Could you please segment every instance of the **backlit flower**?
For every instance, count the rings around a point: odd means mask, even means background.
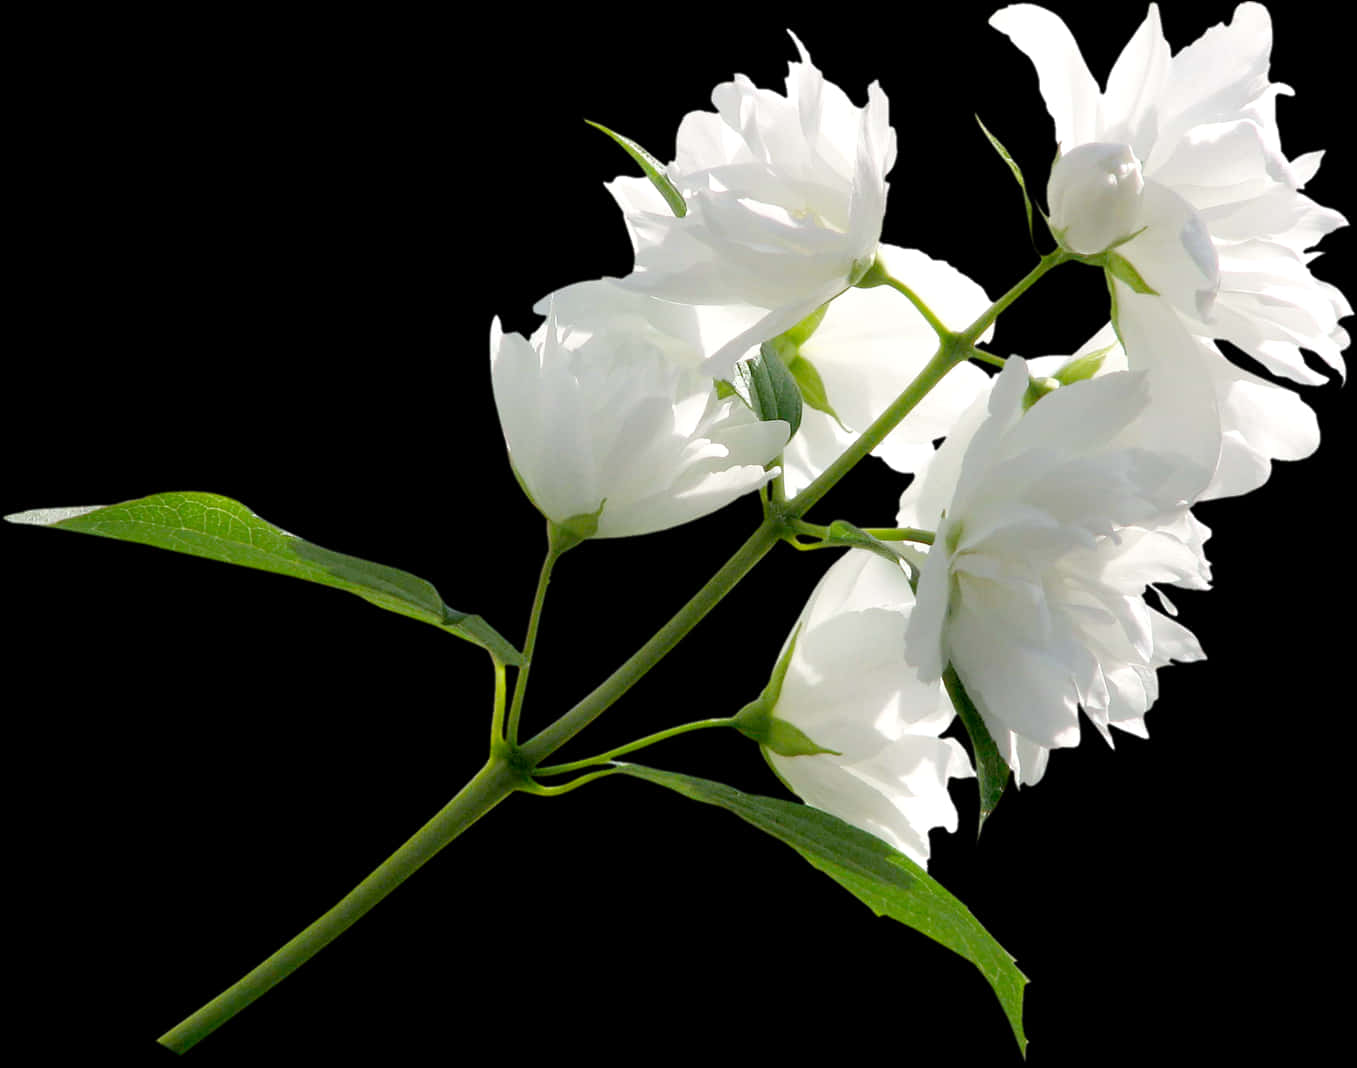
[[[1133,267],[1143,285],[1114,280],[1114,318],[1132,368],[1171,378],[1176,386],[1158,390],[1161,403],[1176,403],[1183,427],[1213,422],[1259,461],[1245,467],[1225,461],[1203,496],[1226,496],[1251,490],[1266,477],[1269,459],[1305,456],[1319,441],[1309,409],[1257,388],[1261,379],[1222,366],[1211,339],[1227,340],[1280,376],[1308,385],[1326,381],[1301,356],[1308,349],[1341,375],[1348,336],[1337,321],[1352,310],[1339,290],[1313,277],[1310,251],[1323,235],[1345,224],[1342,216],[1313,202],[1300,191],[1318,170],[1322,152],[1311,152],[1289,161],[1281,149],[1275,114],[1276,97],[1292,90],[1268,79],[1272,32],[1268,12],[1257,3],[1239,5],[1230,25],[1217,25],[1175,56],[1169,52],[1155,4],[1115,64],[1104,91],[1099,88],[1063,20],[1038,6],[1023,4],[999,10],[990,21],[1032,59],[1062,154],[1048,187],[1053,228],[1065,230],[1067,247],[1086,255],[1134,233],[1114,250]],[[1109,184],[1096,161],[1124,163],[1126,182]],[[1244,396],[1265,396],[1265,404],[1236,403]]]
[[[865,551],[851,550],[830,569],[815,588],[783,650],[790,657],[772,715],[797,728],[818,746],[836,752],[786,757],[765,748],[770,763],[791,789],[811,805],[883,839],[923,866],[929,857],[929,832],[934,828],[957,829],[957,813],[947,790],[948,779],[975,774],[960,743],[939,737],[955,714],[939,681],[924,683],[904,659],[905,632],[915,598],[902,567]]]
[[[635,250],[635,269],[625,283],[672,302],[730,306],[729,328],[706,349],[708,374],[724,378],[747,350],[787,330],[855,283],[874,261],[888,192],[885,178],[895,159],[895,135],[888,122],[888,101],[876,82],[869,86],[866,107],[855,107],[841,88],[826,81],[796,37],[800,61],[790,63],[785,96],[757,87],[742,74],[716,88],[711,96],[717,112],[691,112],[682,120],[677,135],[676,158],[664,171],[685,200],[686,214],[678,218],[646,178],[619,178],[608,187],[623,210]]]

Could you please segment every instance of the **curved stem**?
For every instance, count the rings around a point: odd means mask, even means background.
[[[339,935],[475,821],[496,806],[522,782],[522,773],[494,756],[442,810],[330,910],[235,984],[159,1038],[157,1042],[179,1053],[185,1052],[297,969]]]
[[[890,287],[905,296],[915,307],[941,341],[946,341],[953,336],[952,332],[941,322],[929,306],[907,285],[890,274],[879,256],[872,266],[857,283],[857,288],[870,288],[883,285]]]
[[[652,734],[594,757],[556,765],[542,766],[534,768],[534,775],[550,775],[566,773],[609,762],[617,757],[631,753],[677,736],[698,730],[716,727],[733,727],[736,721],[732,716],[695,721]]]
[[[979,317],[969,326],[958,335],[958,341],[969,349],[999,316],[1005,310],[1032,285],[1054,267],[1070,260],[1071,254],[1060,248],[1042,257],[1034,268],[998,299]]]

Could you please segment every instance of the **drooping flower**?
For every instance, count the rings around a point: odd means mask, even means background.
[[[785,96],[757,87],[742,74],[716,88],[711,96],[717,112],[690,112],[679,125],[675,160],[664,171],[683,197],[687,213],[678,218],[646,178],[619,178],[608,186],[624,213],[635,251],[635,269],[625,283],[673,302],[729,307],[727,329],[706,348],[708,374],[723,378],[749,349],[789,329],[856,282],[872,264],[880,237],[887,193],[886,177],[895,159],[895,135],[888,122],[888,100],[875,82],[869,86],[866,107],[856,107],[841,88],[825,80],[798,39],[793,36],[801,61],[790,63]]]
[[[968,757],[958,741],[938,737],[951,721],[954,713],[940,682],[924,683],[904,659],[904,639],[915,596],[901,566],[861,550],[851,550],[825,574],[809,599],[783,649],[786,669],[772,711],[775,720],[792,725],[820,748],[835,751],[786,756],[765,747],[764,751],[777,774],[802,800],[880,838],[923,866],[928,862],[930,831],[936,826],[955,831],[958,816],[947,790],[948,779],[975,775]]]
[[[1342,215],[1318,205],[1300,191],[1317,171],[1323,153],[1311,152],[1289,161],[1281,149],[1275,114],[1276,97],[1292,90],[1267,80],[1272,36],[1269,14],[1259,3],[1244,3],[1227,26],[1217,25],[1180,53],[1171,55],[1155,4],[1099,89],[1064,21],[1047,10],[1026,3],[1002,9],[989,20],[1032,59],[1062,154],[1047,187],[1053,226],[1068,248],[1088,256],[1113,245],[1139,278],[1113,276],[1114,318],[1132,367],[1172,381],[1175,387],[1157,390],[1161,403],[1178,405],[1180,431],[1213,422],[1225,439],[1240,444],[1224,459],[1202,497],[1247,493],[1267,477],[1270,459],[1304,457],[1319,443],[1312,413],[1301,401],[1284,401],[1260,379],[1227,364],[1211,340],[1228,340],[1276,374],[1303,384],[1322,383],[1325,376],[1307,366],[1301,351],[1308,349],[1341,375],[1348,336],[1337,321],[1352,311],[1342,294],[1310,273],[1311,250],[1323,235],[1345,224]]]
[[[1142,372],[1116,372],[1061,386],[1023,410],[1030,380],[1025,362],[1012,356],[994,383],[986,408],[968,413],[902,498],[899,523],[937,531],[918,580],[918,601],[906,633],[906,656],[925,680],[936,680],[950,661],[1020,783],[1033,784],[1043,776],[1050,749],[1078,744],[1080,707],[1109,742],[1111,726],[1144,735],[1144,716],[1157,697],[1157,669],[1172,661],[1198,660],[1203,654],[1191,633],[1144,601],[1146,586],[1161,582],[1200,588],[1208,584],[1201,549],[1204,531],[1179,504],[1180,468],[1191,461],[1162,447],[1165,412],[1150,403],[1150,378]]]
[[[807,339],[800,343],[794,357],[805,360],[821,383],[830,412],[807,405],[800,428],[784,453],[784,479],[788,493],[794,494],[825,470],[877,416],[909,385],[937,349],[939,339],[911,303],[885,286],[849,290],[825,309],[824,316]],[[977,366],[966,363],[953,369],[872,453],[902,474],[917,470],[933,453],[932,441],[947,435],[956,419],[987,387],[988,378]],[[878,256],[888,272],[914,290],[946,324],[961,329],[982,314],[991,303],[981,287],[951,266],[915,250],[882,244]],[[992,328],[979,339],[986,342],[992,335]]]
[[[763,469],[785,445],[790,427],[783,421],[759,422],[738,398],[718,399],[711,380],[697,369],[702,359],[676,325],[665,322],[679,310],[600,282],[590,298],[574,305],[580,317],[567,322],[553,310],[529,342],[516,333],[505,334],[496,318],[491,329],[492,385],[512,466],[536,507],[555,524],[598,537],[628,536],[669,528],[707,514],[769,481],[778,471]]]

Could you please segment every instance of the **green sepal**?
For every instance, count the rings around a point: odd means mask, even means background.
[[[665,174],[663,165],[658,160],[635,141],[590,120],[585,120],[587,124],[599,130],[611,138],[639,164],[646,176],[661,194],[676,217],[684,217],[687,212],[686,204],[681,194]]]
[[[846,547],[864,549],[886,559],[899,566],[903,566],[900,554],[885,543],[858,527],[844,520],[833,520],[827,529],[827,540]]]
[[[1117,346],[1111,345],[1071,359],[1052,376],[1060,385],[1068,385],[1093,378],[1099,372],[1107,355]]]
[[[617,771],[665,787],[698,802],[723,808],[796,850],[809,863],[832,878],[880,916],[887,916],[912,928],[974,963],[996,994],[1020,1048],[1025,1053],[1027,1042],[1022,1023],[1023,995],[1027,980],[1011,957],[974,917],[968,908],[915,863],[878,838],[831,815],[806,805],[750,794],[710,780],[629,764],[618,764]]]
[[[1019,186],[1023,196],[1027,227],[1031,243],[1036,247],[1032,201],[1027,190],[1024,176],[1019,165],[1006,148],[986,127],[977,114],[975,118],[982,132],[999,156],[1008,166]]]
[[[548,518],[548,532],[549,544],[552,552],[558,555],[594,536],[597,531],[599,518],[606,504],[606,497],[593,513],[583,513],[570,517],[558,524]]]
[[[1040,399],[1060,386],[1061,382],[1053,377],[1029,377],[1029,381],[1022,400],[1022,411],[1027,411]]]
[[[733,396],[740,396],[731,381],[724,379],[715,379],[714,384],[716,395],[718,399],[723,400]]]
[[[943,681],[949,697],[970,739],[979,787],[980,802],[977,835],[997,806],[1004,792],[1009,774],[1009,768],[1002,756],[980,713],[967,693],[954,667],[949,663],[943,674]]]
[[[796,433],[802,418],[802,398],[796,382],[786,365],[769,344],[765,342],[757,356],[738,362],[734,368],[735,377],[732,383],[736,391],[761,421],[784,420],[790,425],[789,438]]]
[[[799,635],[799,623],[777,663],[768,682],[758,698],[743,707],[732,719],[732,725],[743,734],[764,747],[784,756],[827,754],[839,755],[837,751],[820,746],[794,725],[775,717],[774,713]]]
[[[517,665],[523,660],[519,651],[480,616],[456,611],[445,604],[432,584],[408,572],[319,547],[270,524],[238,502],[219,495],[196,492],[168,492],[107,506],[29,510],[4,517],[11,522],[85,533],[142,544],[298,578],[350,592],[382,608],[425,622],[483,647],[504,664]]]
[[[806,405],[831,417],[847,432],[842,420],[829,402],[823,380],[814,364],[799,353],[786,363],[789,370],[799,389],[802,399]]]
[[[1109,251],[1105,255],[1105,268],[1110,276],[1124,283],[1136,293],[1150,295],[1160,295],[1143,278],[1132,264],[1121,254]]]

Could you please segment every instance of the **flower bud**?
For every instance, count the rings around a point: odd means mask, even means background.
[[[1060,245],[1083,256],[1100,253],[1130,236],[1138,229],[1144,183],[1139,162],[1127,144],[1094,142],[1078,146],[1059,158],[1052,169],[1047,192],[1051,214],[1050,225]]]

